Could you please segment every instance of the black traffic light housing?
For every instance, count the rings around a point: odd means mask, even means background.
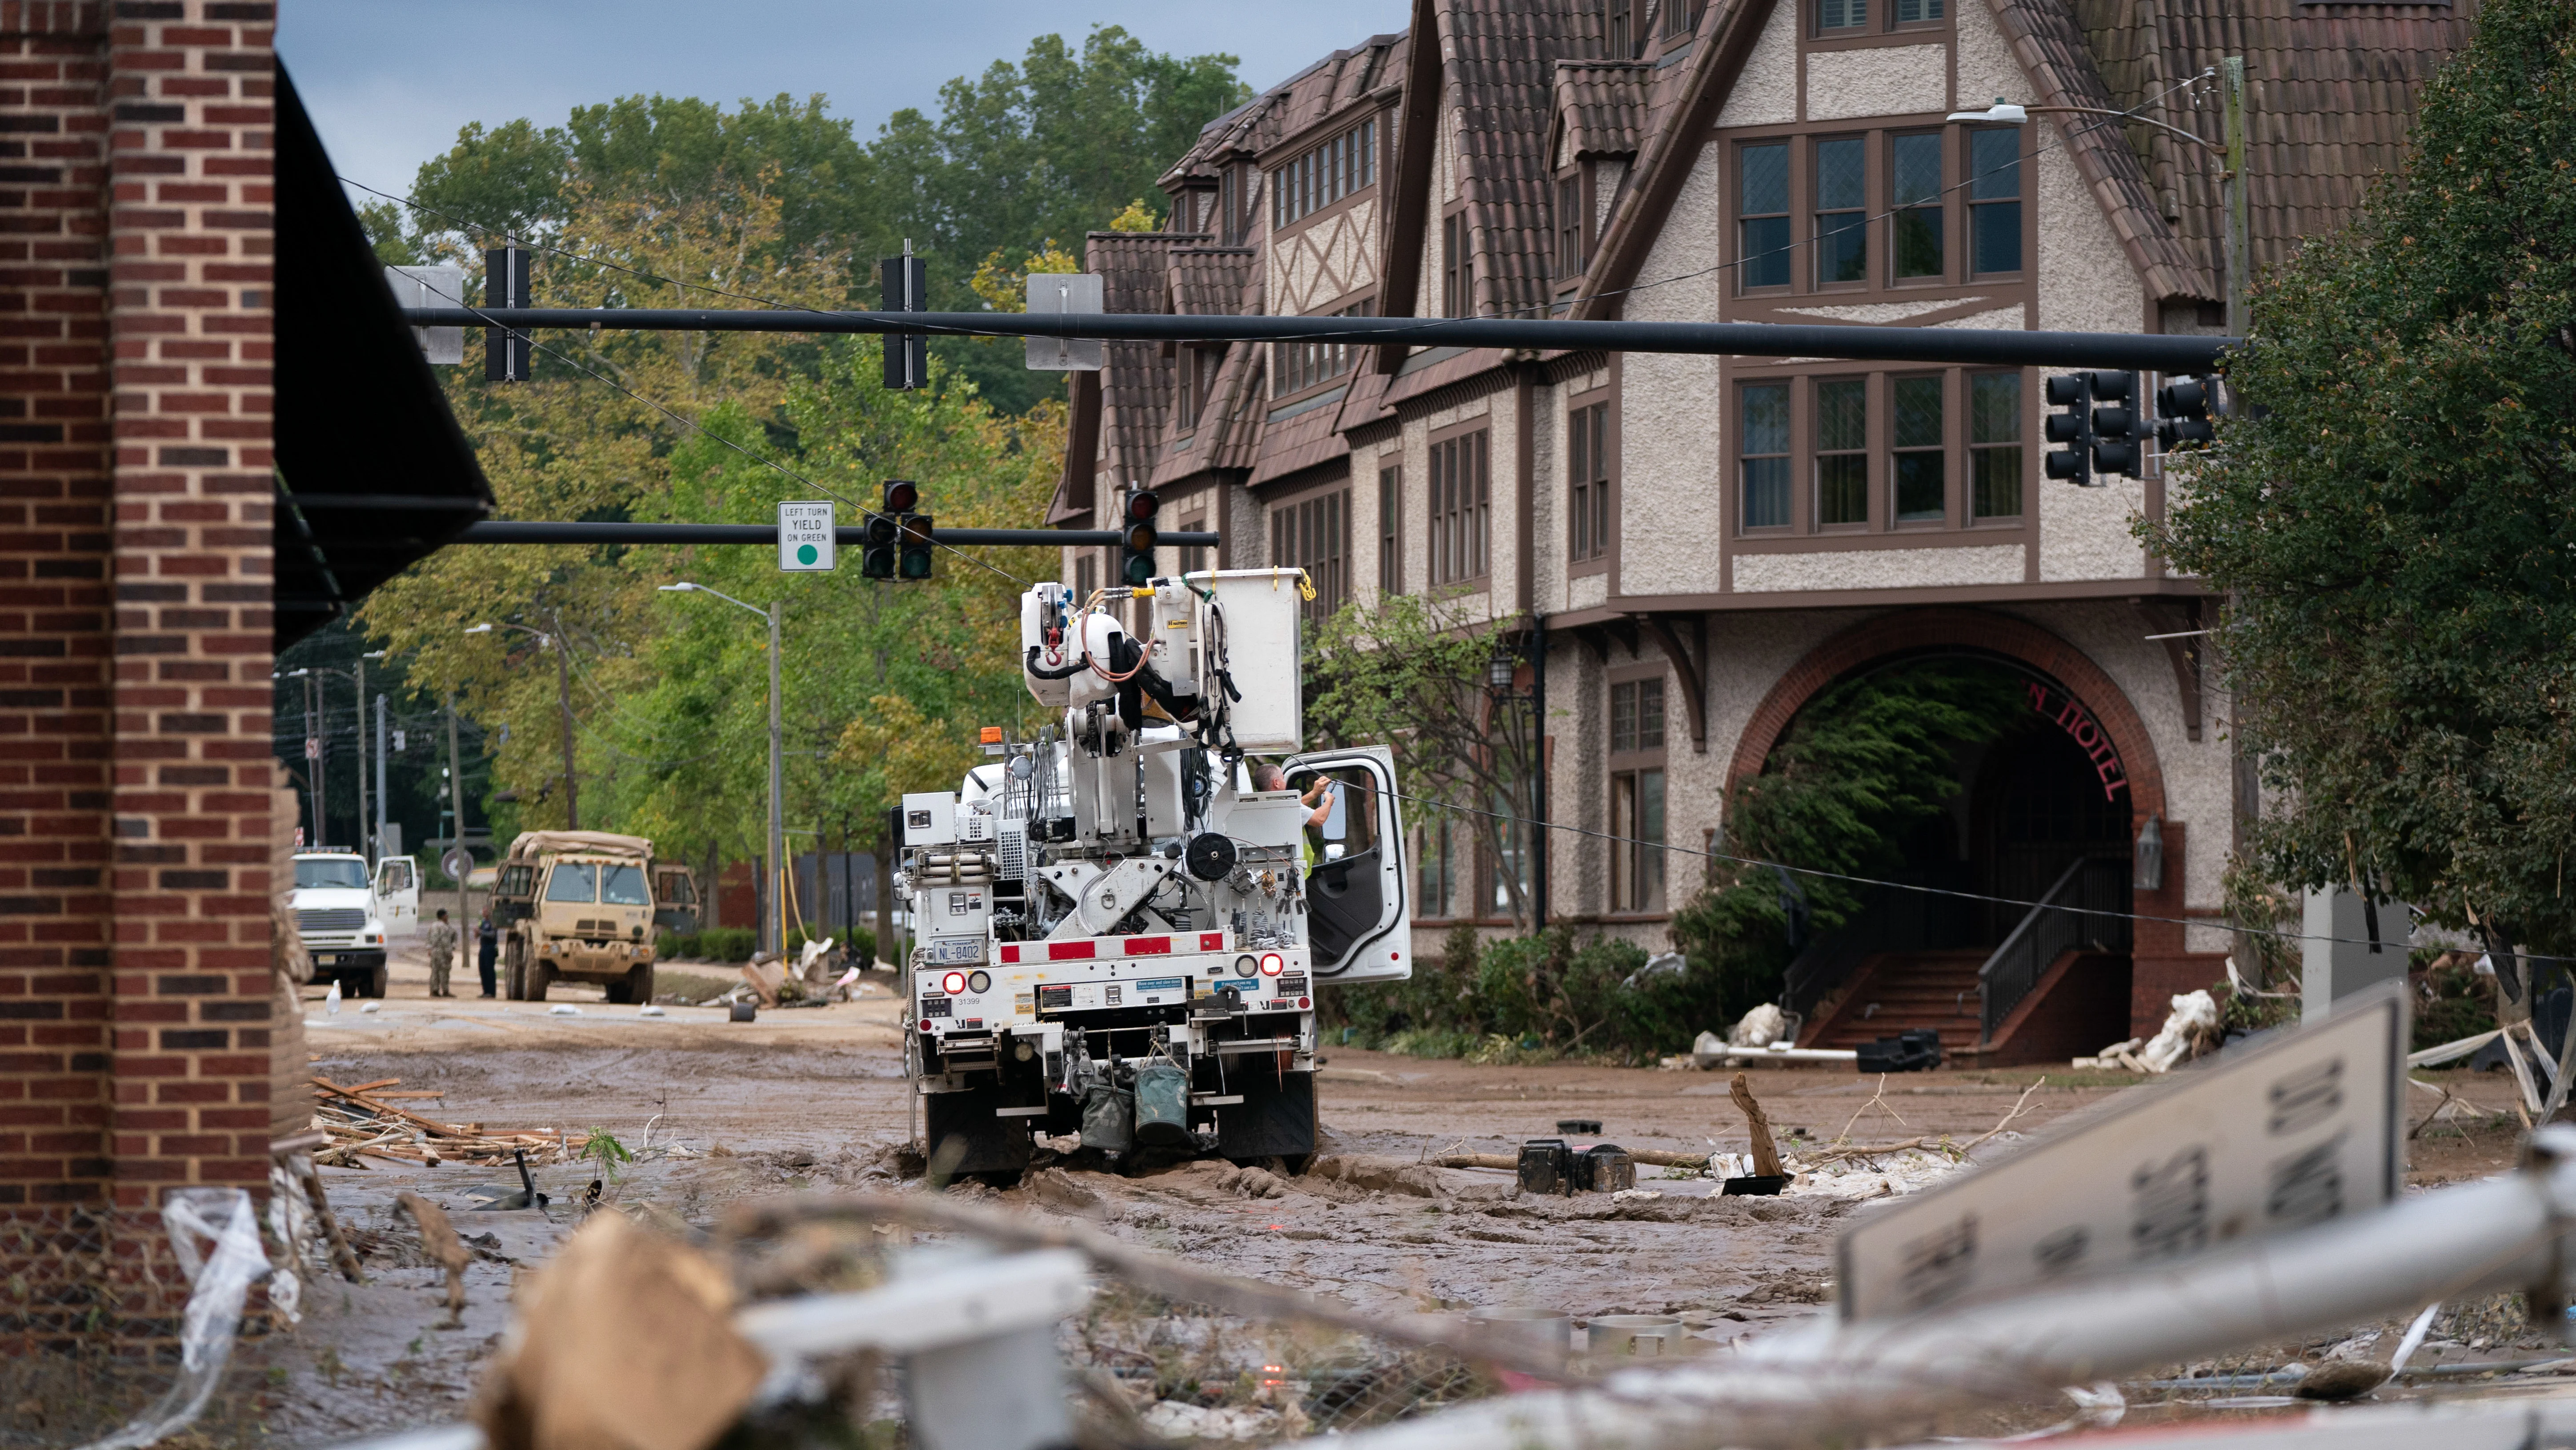
[[[882,484],[881,509],[868,515],[863,526],[862,577],[881,580],[930,577],[927,556],[928,519],[913,512],[919,502],[918,485],[906,480],[887,480]],[[906,526],[916,518],[920,524],[924,554],[919,573],[907,572]]]
[[[2137,403],[2138,375],[2130,371],[2097,371],[2089,374],[2091,395],[2096,402],[2112,405],[2092,407],[2090,417],[2092,471],[2099,476],[2118,474],[2134,478],[2142,477],[2141,445],[2144,429]]]
[[[2046,400],[2053,411],[2044,421],[2045,438],[2051,445],[2067,445],[2047,452],[2044,464],[2046,478],[2069,481],[2084,487],[2092,486],[2091,463],[2090,373],[2075,373],[2049,376],[2046,380]]]
[[[2124,371],[2091,371],[2051,376],[2046,381],[2046,398],[2053,411],[2044,423],[2046,441],[2055,445],[2044,460],[2045,476],[2087,487],[2104,486],[2110,474],[2140,477],[2143,424],[2135,404],[2137,373]]]
[[[933,516],[921,513],[904,513],[898,517],[900,539],[899,576],[906,580],[927,580],[933,577]]]
[[[2166,383],[2158,392],[2158,420],[2155,432],[2162,449],[2168,453],[2206,445],[2214,441],[2215,431],[2210,417],[2214,391],[2209,378],[2185,377]]]
[[[1121,546],[1122,552],[1120,579],[1129,587],[1145,587],[1155,576],[1154,552],[1159,537],[1156,522],[1160,501],[1152,491],[1138,488],[1127,495],[1123,513]]]
[[[530,306],[529,252],[523,248],[513,245],[485,250],[486,275],[484,305],[488,308],[526,308]],[[498,327],[485,328],[486,380],[492,382],[528,381],[531,375],[532,341],[529,334]]]

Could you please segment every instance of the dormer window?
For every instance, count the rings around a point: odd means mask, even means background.
[[[1303,150],[1274,169],[1273,228],[1283,228],[1375,183],[1375,123],[1370,119]]]

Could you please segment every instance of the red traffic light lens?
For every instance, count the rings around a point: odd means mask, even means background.
[[[910,511],[917,507],[919,500],[919,491],[916,483],[900,480],[888,480],[883,485],[883,507],[886,512],[899,513]]]
[[[1129,521],[1137,524],[1150,523],[1158,513],[1159,501],[1156,495],[1149,491],[1140,491],[1130,495],[1127,502],[1126,516]]]

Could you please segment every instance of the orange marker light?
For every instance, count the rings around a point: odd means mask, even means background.
[[[1003,732],[1000,726],[986,726],[981,728],[980,735],[980,744],[998,744],[1003,742]]]

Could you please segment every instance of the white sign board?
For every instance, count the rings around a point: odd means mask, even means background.
[[[385,269],[385,280],[400,307],[455,307],[463,305],[464,282],[462,269],[452,263],[432,266],[390,266]],[[433,364],[452,365],[463,363],[463,327],[415,327],[413,331],[427,361]]]
[[[2138,1269],[2386,1205],[2398,1196],[2403,1168],[2400,1107],[2409,1025],[2402,980],[2348,999],[2333,1016],[2135,1090],[2005,1159],[1876,1212],[1845,1234],[1838,1248],[1839,1313],[1845,1322],[1892,1319],[1957,1301],[2001,1297],[2072,1277]]]
[[[834,569],[836,558],[836,534],[833,502],[827,501],[783,501],[778,506],[778,530],[779,568],[792,572],[820,572]]]
[[[1103,277],[1099,274],[1032,273],[1026,277],[1026,312],[1032,316],[1098,314],[1104,313]],[[1030,370],[1071,371],[1104,368],[1104,343],[1098,339],[1057,338],[1032,336],[1025,339],[1025,367]]]

